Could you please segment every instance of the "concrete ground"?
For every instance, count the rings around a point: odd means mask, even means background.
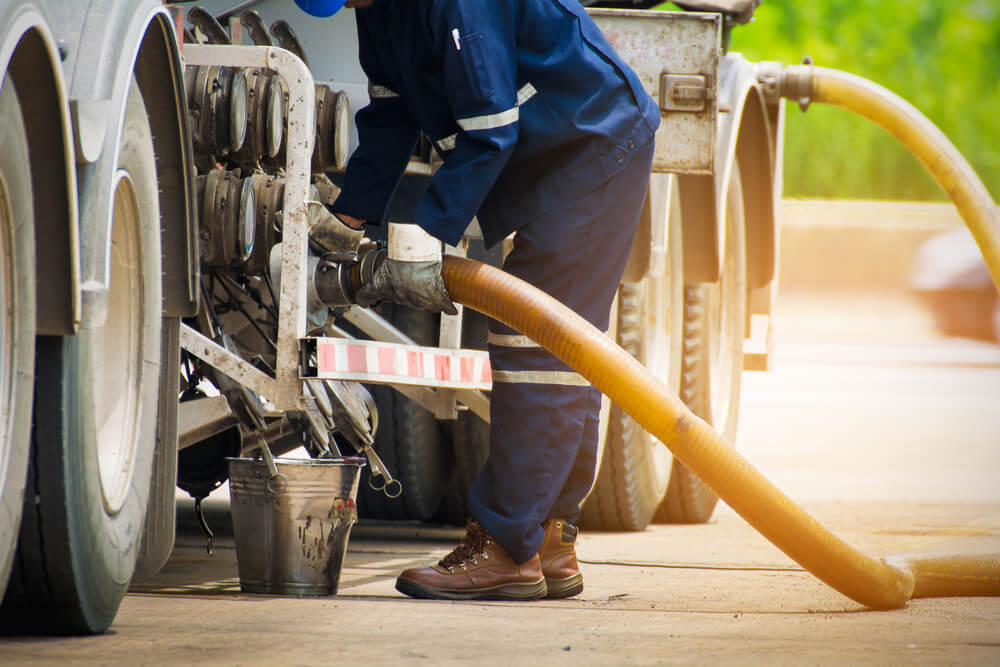
[[[833,591],[797,566],[723,504],[707,526],[654,526],[642,533],[584,533],[578,543],[586,587],[579,599],[525,603],[460,603],[408,600],[394,591],[393,578],[402,568],[430,563],[445,554],[461,536],[458,530],[433,526],[361,524],[353,532],[337,598],[252,596],[240,592],[226,503],[209,504],[209,521],[219,533],[214,557],[208,558],[188,501],[182,502],[176,553],[160,576],[134,585],[108,635],[85,638],[0,637],[0,662],[7,664],[590,664],[732,663],[737,664],[1000,664],[1000,597],[912,600],[903,610],[872,612]],[[928,552],[1000,553],[1000,346],[939,337],[928,315],[902,293],[892,288],[848,291],[790,285],[778,302],[777,358],[770,373],[745,373],[738,447],[763,472],[825,525],[858,549],[875,556]]]
[[[392,589],[393,578],[401,568],[428,563],[445,554],[460,536],[452,530],[365,526],[355,531],[338,598],[298,599],[239,594],[233,549],[225,547],[209,562],[199,539],[188,539],[158,581],[137,587],[126,599],[111,634],[104,637],[52,640],[18,639],[4,649],[13,663],[67,663],[402,664],[520,664],[811,663],[876,664],[996,663],[1000,658],[1000,599],[922,599],[894,612],[869,612],[820,583],[771,546],[726,507],[706,526],[656,526],[641,534],[585,534],[579,545],[587,587],[580,599],[516,604],[433,602],[404,599]],[[806,508],[847,541],[870,554],[952,551],[961,552],[1000,551],[999,504],[809,501]]]

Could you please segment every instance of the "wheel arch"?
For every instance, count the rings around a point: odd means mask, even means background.
[[[173,22],[168,14],[160,12],[155,15],[148,26],[138,51],[134,71],[148,111],[155,149],[161,220],[161,239],[163,259],[163,312],[165,317],[191,317],[197,313],[199,270],[198,255],[193,151],[189,128],[182,66]]]
[[[197,306],[197,250],[193,236],[195,211],[193,153],[188,132],[182,66],[171,13],[157,1],[97,0],[84,19],[73,68],[74,74],[70,89],[74,107],[74,129],[77,137],[80,211],[81,244],[80,248],[82,327],[100,327],[106,319],[110,258],[114,179],[129,90],[134,75],[142,93],[153,132],[160,205],[163,258],[164,315],[173,316],[193,315]]]
[[[777,201],[775,195],[776,142],[763,95],[759,88],[755,86],[749,89],[739,127],[734,156],[738,162],[743,189],[743,204],[747,235],[747,271],[748,287],[752,289],[766,286],[775,275],[777,247],[776,242]]]
[[[0,44],[0,62],[18,90],[32,158],[30,168],[33,192],[36,245],[36,331],[42,335],[75,333],[80,323],[81,307],[78,287],[80,279],[78,247],[79,233],[79,215],[77,204],[76,177],[68,89],[60,62],[60,49],[54,32],[47,19],[37,7],[26,4],[14,8],[10,14],[0,17],[0,25],[4,26],[3,40]],[[52,178],[52,173],[61,174],[61,178]]]
[[[715,168],[712,175],[680,174],[678,180],[682,208],[685,269],[685,283],[711,283],[719,279],[724,240],[726,201],[729,181],[734,165],[739,164],[744,193],[743,202],[747,217],[749,276],[752,287],[766,284],[774,274],[776,237],[775,229],[776,213],[775,179],[777,159],[775,152],[780,145],[752,64],[737,54],[729,54],[723,59],[720,80],[720,111]]]

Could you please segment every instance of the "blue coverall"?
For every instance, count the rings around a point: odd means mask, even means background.
[[[378,0],[371,7],[356,11],[361,64],[369,79],[370,104],[356,114],[360,144],[348,163],[343,190],[333,210],[372,222],[381,222],[422,130],[444,160],[412,215],[412,221],[449,244],[457,244],[473,216],[477,216],[487,247],[518,231],[503,268],[559,299],[602,330],[607,330],[610,308],[628,256],[648,182],[659,109],[576,0]],[[531,341],[499,323],[491,322],[489,348],[493,374],[490,455],[469,493],[470,512],[519,563],[528,560],[539,550],[544,532],[540,524],[549,518],[575,519],[596,472],[598,391]]]

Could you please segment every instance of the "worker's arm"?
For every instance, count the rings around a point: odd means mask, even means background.
[[[355,115],[360,144],[348,162],[342,192],[333,205],[333,209],[346,223],[356,226],[365,221],[379,223],[384,219],[388,202],[400,179],[413,152],[418,136],[418,127],[398,94],[394,89],[380,62],[365,22],[365,12],[357,11],[360,63],[368,78],[370,103]]]
[[[442,58],[446,92],[453,116],[457,124],[453,151],[445,150],[444,161],[433,177],[428,190],[413,212],[413,221],[435,236],[453,245],[457,244],[469,222],[474,217],[508,161],[517,142],[519,117],[514,20],[510,3],[491,0],[468,1],[440,0],[434,3],[430,18],[434,44]]]

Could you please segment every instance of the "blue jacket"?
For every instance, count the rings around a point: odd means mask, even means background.
[[[443,161],[412,215],[413,222],[447,243],[457,244],[471,219],[477,215],[488,247],[541,214],[599,187],[624,167],[634,152],[650,143],[660,120],[657,105],[644,90],[636,74],[621,60],[577,0],[378,0],[369,8],[356,11],[361,64],[369,79],[370,104],[356,114],[360,145],[350,159],[335,210],[369,221],[381,222],[422,130],[433,142]]]

